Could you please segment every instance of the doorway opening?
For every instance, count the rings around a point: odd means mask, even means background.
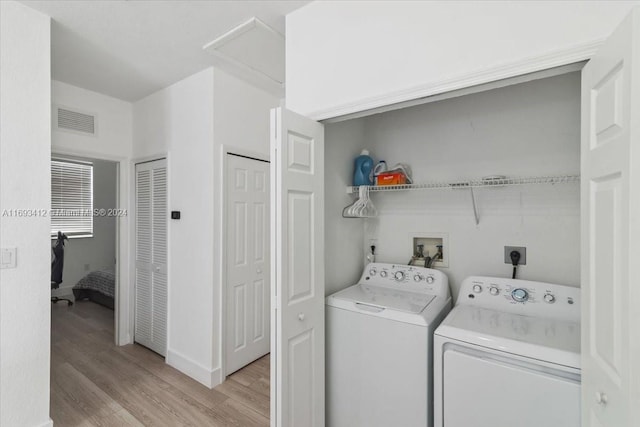
[[[91,359],[102,349],[116,343],[118,267],[119,256],[118,243],[119,217],[126,215],[126,211],[119,209],[119,163],[115,161],[64,154],[52,154],[51,165],[51,244],[56,246],[56,276],[54,281],[52,254],[51,361],[51,397],[53,402],[65,394],[64,385],[66,380],[77,372],[74,363],[97,363]],[[53,297],[64,298],[70,302],[60,300],[55,302]]]

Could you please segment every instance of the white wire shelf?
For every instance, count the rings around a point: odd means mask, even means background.
[[[369,186],[369,192],[375,192],[401,191],[412,190],[443,189],[459,189],[482,188],[512,186],[521,185],[554,184],[562,184],[580,182],[580,175],[559,175],[557,176],[512,177],[489,177],[477,179],[464,180],[448,182],[428,182],[412,184],[377,186]],[[347,194],[358,193],[358,186],[347,186]]]

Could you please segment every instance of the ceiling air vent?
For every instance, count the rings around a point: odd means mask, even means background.
[[[57,129],[71,132],[92,135],[97,135],[96,116],[94,115],[72,110],[64,107],[56,106],[54,110],[55,114],[54,122]]]

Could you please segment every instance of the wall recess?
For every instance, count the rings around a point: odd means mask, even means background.
[[[449,238],[448,233],[434,232],[411,232],[409,235],[409,243],[408,247],[409,253],[409,257],[415,256],[418,246],[422,244],[422,249],[424,256],[433,258],[438,252],[438,245],[442,246],[442,259],[438,259],[433,262],[432,268],[445,268],[449,267]]]

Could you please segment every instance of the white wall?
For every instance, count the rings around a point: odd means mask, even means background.
[[[588,1],[562,2],[538,1],[488,2],[412,1],[315,1],[287,15],[286,103],[289,109],[316,119],[324,119],[458,88],[455,82],[475,73],[513,64],[500,78],[523,73],[515,65],[526,66],[531,58],[546,57],[542,68],[560,65],[556,53],[570,50],[574,52],[571,62],[587,58],[593,51],[596,43],[608,36],[634,5],[640,2]]]
[[[168,175],[169,209],[181,211],[181,220],[169,220],[168,227],[169,252],[168,337],[167,362],[208,386],[216,374],[212,362],[212,354],[214,283],[213,253],[214,247],[214,201],[213,194],[214,172],[213,129],[213,69],[207,69],[134,103],[134,158],[138,158],[168,154]]]
[[[49,149],[51,142],[50,18],[15,2],[3,1],[0,5],[0,120],[2,124],[0,131],[0,213],[6,209],[50,209],[50,196]],[[50,220],[47,216],[25,217],[12,217],[1,215],[0,220],[0,246],[17,248],[17,269],[0,269],[0,426],[51,426],[49,417],[50,331],[50,253],[46,243],[49,239]]]
[[[169,167],[169,209],[182,211],[182,219],[169,221],[169,334],[167,363],[209,386],[215,386],[223,380],[222,365],[222,292],[224,256],[223,176],[224,164],[223,146],[227,151],[269,157],[269,109],[278,105],[279,100],[219,70],[210,68],[181,81],[134,104],[134,158],[140,158],[168,153]]]
[[[52,141],[52,152],[60,152],[81,153],[88,157],[113,159],[130,158],[132,151],[132,103],[74,86],[60,81],[52,80],[52,100],[53,104],[69,108],[97,116],[97,136],[90,136],[58,130],[53,126]]]
[[[382,114],[366,118],[365,139],[374,155],[392,165],[402,161],[411,165],[415,181],[454,181],[491,175],[522,176],[579,174],[580,122],[580,74],[572,73],[564,75]],[[511,266],[503,263],[503,245],[527,246],[527,265],[519,267],[518,278],[546,281],[575,286],[580,286],[580,225],[579,184],[547,185],[484,189],[475,191],[481,222],[475,226],[469,191],[465,190],[428,190],[374,195],[374,202],[381,215],[366,223],[365,246],[370,238],[378,239],[378,261],[407,263],[412,255],[411,236],[414,232],[449,233],[449,267],[442,270],[448,275],[455,296],[462,280],[469,275],[511,276]]]
[[[133,107],[131,103],[61,82],[52,80],[52,100],[53,104],[97,115],[97,136],[89,136],[58,130],[53,126],[51,151],[55,154],[65,154],[119,162],[117,182],[118,187],[117,207],[126,210],[130,214],[116,218],[118,228],[116,244],[119,252],[118,269],[119,278],[117,292],[116,314],[119,320],[117,343],[124,344],[132,342],[132,331],[129,327],[129,319],[132,314],[132,307],[125,296],[130,294],[133,285],[130,276],[130,267],[129,260],[131,251],[129,238],[131,218],[130,194],[131,184],[130,180],[133,137]],[[65,286],[72,284],[65,278]],[[69,273],[65,265],[65,277]]]
[[[53,296],[67,295],[72,294],[72,287],[84,276],[89,272],[107,267],[114,267],[116,255],[116,216],[95,216],[93,227],[93,238],[73,238],[66,242],[65,249],[65,258],[63,276],[63,282],[57,290],[52,291]],[[93,203],[94,209],[114,209],[117,205],[117,162],[87,159],[93,161]]]
[[[362,272],[364,261],[362,245],[364,234],[362,219],[346,219],[342,217],[342,211],[344,207],[350,205],[354,200],[352,196],[346,193],[346,186],[352,185],[354,162],[354,158],[359,155],[363,148],[368,148],[365,136],[364,119],[347,121],[326,125],[325,130],[325,294],[329,295],[337,291],[357,282]]]
[[[263,155],[269,157],[270,109],[278,106],[281,100],[266,92],[258,89],[223,71],[215,68],[215,79],[214,100],[215,104],[214,121],[214,142],[217,147],[224,145],[230,149],[237,149]],[[220,149],[215,149],[217,154]]]

